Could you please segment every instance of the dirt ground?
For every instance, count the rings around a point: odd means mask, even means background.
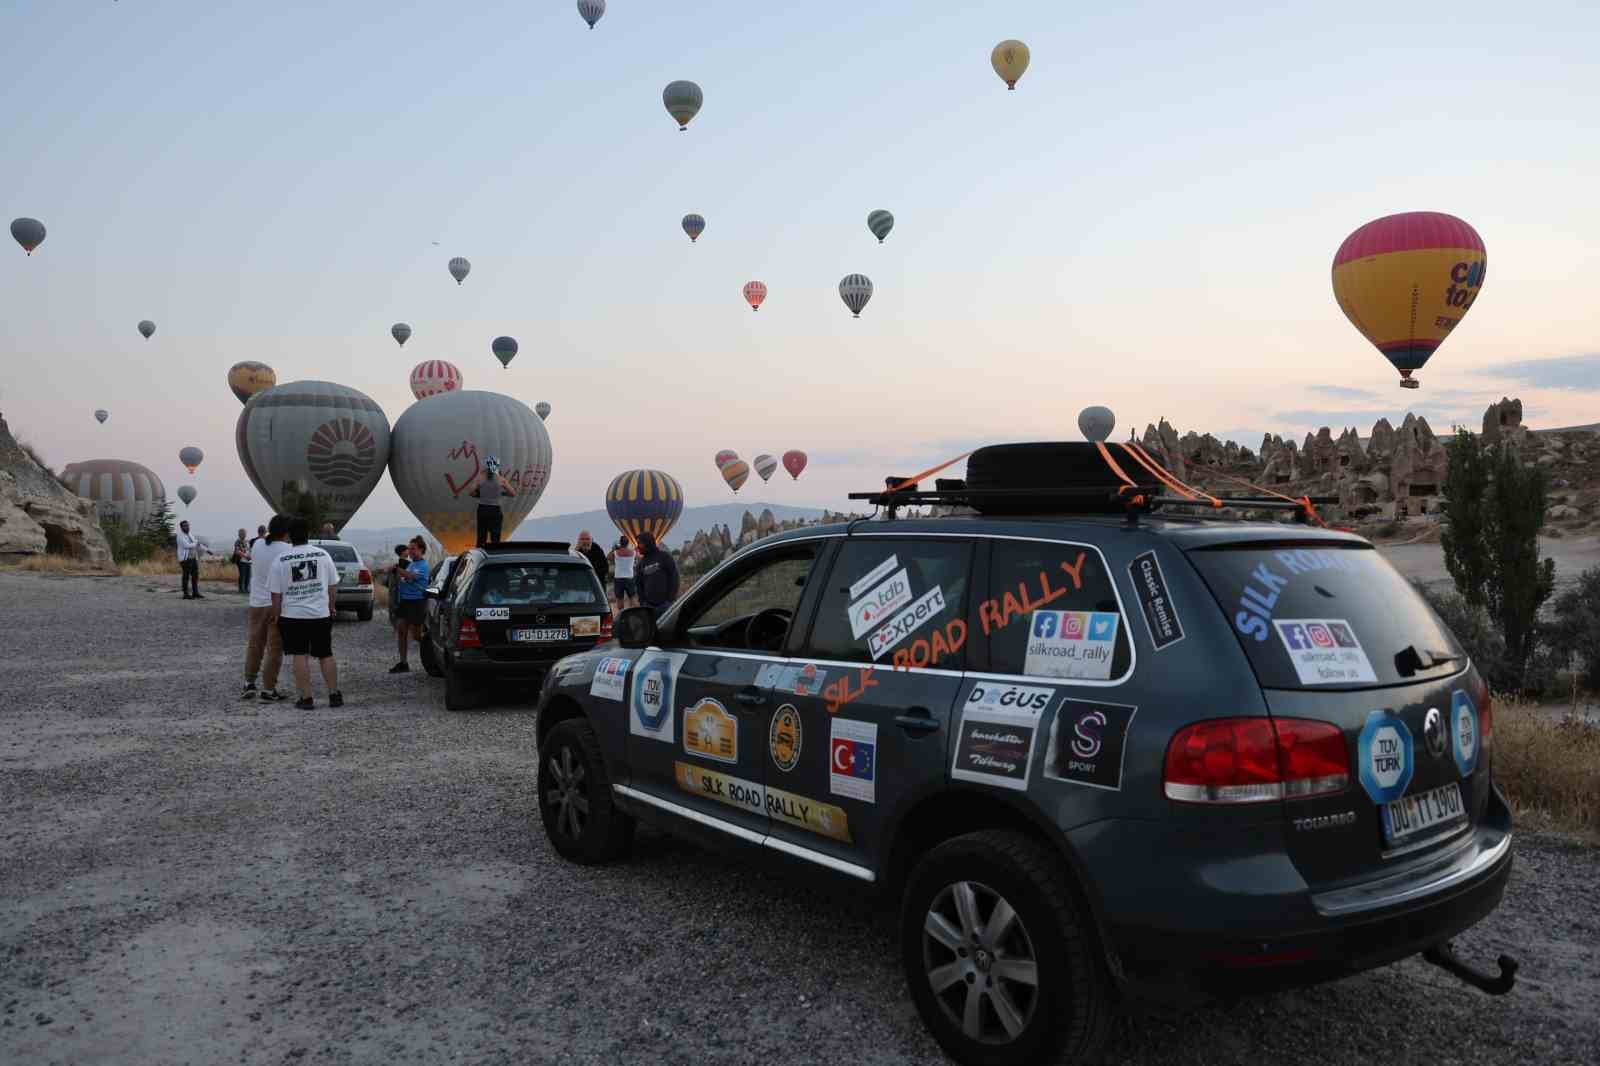
[[[382,622],[341,622],[334,638],[349,704],[307,712],[239,700],[242,601],[219,589],[188,604],[170,579],[70,578],[0,572],[0,1063],[519,1063],[916,1063],[941,1061],[903,990],[886,906],[805,873],[704,852],[646,830],[631,861],[607,868],[574,868],[555,857],[538,826],[532,793],[533,721],[526,693],[470,715],[444,712],[441,685],[418,672],[391,677],[392,634]],[[1416,960],[1322,987],[1180,1014],[1143,1015],[1120,1022],[1107,1062],[1145,1065],[1218,1063],[1593,1063],[1599,1060],[1600,849],[1523,833],[1506,902],[1458,944],[1474,960],[1510,951],[1523,961],[1521,984],[1511,996],[1492,1000]]]

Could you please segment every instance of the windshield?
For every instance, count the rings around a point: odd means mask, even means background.
[[[344,544],[333,544],[325,543],[320,545],[329,555],[335,563],[355,563],[360,561],[356,549],[352,546]]]
[[[1397,685],[1456,672],[1468,665],[1459,644],[1422,598],[1376,550],[1365,544],[1332,545],[1256,544],[1197,550],[1188,554],[1218,602],[1265,688],[1341,688]]]
[[[486,567],[477,578],[476,599],[482,605],[573,605],[603,607],[605,603],[593,568],[587,565],[533,564],[507,564]]]

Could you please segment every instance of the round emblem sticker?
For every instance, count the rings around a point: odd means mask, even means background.
[[[1478,727],[1476,709],[1466,692],[1456,691],[1452,696],[1451,726],[1450,731],[1452,748],[1458,768],[1463,776],[1469,775],[1475,768],[1478,749]]]
[[[787,772],[792,771],[798,763],[802,748],[803,737],[800,717],[794,705],[785,704],[774,713],[769,730],[769,751],[774,764],[780,771]]]
[[[1404,721],[1383,710],[1375,710],[1369,715],[1358,740],[1357,750],[1360,782],[1375,803],[1388,803],[1402,796],[1411,780],[1414,768],[1413,738]]]

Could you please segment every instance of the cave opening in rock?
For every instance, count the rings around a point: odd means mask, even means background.
[[[1429,497],[1438,495],[1438,486],[1435,484],[1421,483],[1413,483],[1409,486],[1408,495],[1411,497]]]

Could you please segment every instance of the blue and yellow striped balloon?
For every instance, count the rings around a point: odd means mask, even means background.
[[[619,530],[635,542],[641,533],[651,533],[659,545],[681,516],[684,504],[683,490],[676,479],[662,471],[647,469],[628,470],[614,478],[606,493],[606,508],[608,515]]]

